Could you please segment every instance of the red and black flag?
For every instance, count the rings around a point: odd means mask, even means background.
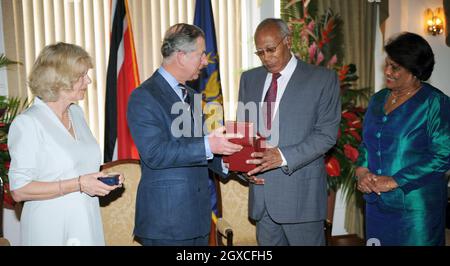
[[[130,14],[128,6],[128,0],[111,0],[111,18],[112,18],[110,50],[109,60],[107,72],[105,114],[105,135],[104,158],[105,163],[117,159],[139,159],[138,151],[131,137],[126,118],[126,114],[128,99],[133,89],[139,86],[139,76],[135,53],[135,49],[131,24]]]

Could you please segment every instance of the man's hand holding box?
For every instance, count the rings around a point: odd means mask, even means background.
[[[243,146],[242,150],[231,155],[223,157],[224,162],[229,164],[229,170],[233,171],[242,172],[246,173],[256,168],[258,166],[254,164],[247,164],[246,161],[252,159],[251,154],[254,152],[264,152],[265,150],[264,138],[257,137],[254,133],[254,128],[253,123],[230,121],[226,121],[225,125],[227,134],[238,134],[244,136],[241,138],[233,138],[229,140],[230,142],[241,145]]]

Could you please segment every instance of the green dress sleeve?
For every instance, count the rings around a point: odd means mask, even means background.
[[[442,178],[448,169],[450,157],[450,104],[449,97],[443,95],[440,97],[434,97],[430,99],[427,117],[427,133],[429,145],[429,153],[422,155],[423,159],[411,166],[401,169],[394,174],[393,177],[404,193],[408,193],[410,191],[418,188],[438,178]]]

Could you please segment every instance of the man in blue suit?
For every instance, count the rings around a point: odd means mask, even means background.
[[[257,222],[257,240],[260,245],[325,245],[323,225],[326,217],[327,191],[326,174],[324,162],[324,155],[336,142],[340,116],[339,82],[335,72],[324,68],[311,65],[296,58],[291,51],[291,33],[285,22],[279,19],[267,19],[258,24],[255,34],[256,53],[259,57],[263,66],[244,72],[241,77],[239,96],[240,106],[256,103],[261,107],[262,115],[246,118],[244,110],[238,108],[238,119],[258,123],[259,134],[267,136],[266,132],[270,132],[269,143],[272,147],[262,153],[257,152],[252,155],[257,158],[246,162],[259,165],[257,168],[247,173],[255,184],[250,184],[249,193],[249,216]],[[263,121],[252,121],[256,117],[264,117]]]
[[[187,81],[197,79],[201,70],[208,64],[205,52],[205,36],[202,30],[196,26],[187,24],[177,24],[167,29],[161,49],[163,60],[161,67],[148,79],[132,92],[128,105],[127,117],[129,127],[140,154],[142,174],[137,193],[134,235],[140,239],[143,245],[170,245],[185,246],[207,245],[210,228],[211,216],[210,194],[208,186],[208,167],[222,175],[221,158],[212,154],[231,154],[240,150],[242,146],[231,143],[223,133],[224,128],[217,129],[212,134],[205,136],[202,131],[203,125],[201,107],[201,97],[195,96],[194,91],[185,85]]]

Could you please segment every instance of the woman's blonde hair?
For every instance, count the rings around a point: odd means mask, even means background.
[[[81,77],[85,75],[87,70],[93,67],[92,60],[88,53],[84,49],[77,45],[60,42],[59,43],[48,45],[41,51],[32,68],[28,83],[32,93],[46,102],[53,102],[58,100],[61,90],[72,90],[74,85]]]

